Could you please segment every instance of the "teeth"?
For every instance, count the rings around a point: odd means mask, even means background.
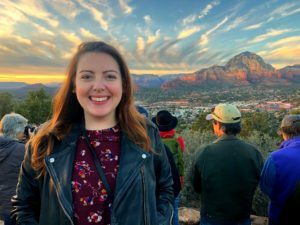
[[[100,102],[105,101],[109,98],[107,97],[92,97],[90,98],[94,101]]]

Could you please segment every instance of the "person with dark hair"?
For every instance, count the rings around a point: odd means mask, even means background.
[[[263,164],[262,154],[254,147],[241,140],[236,136],[241,130],[241,113],[233,104],[218,104],[205,118],[212,121],[214,132],[218,139],[212,143],[199,150],[192,167],[191,176],[192,180],[192,184],[196,192],[201,193],[201,216],[200,225],[251,225],[250,215],[252,207],[252,200],[257,186],[259,182],[260,174]]]
[[[260,185],[262,191],[268,195],[270,199],[269,208],[269,225],[279,225],[300,224],[300,219],[299,215],[300,209],[300,114],[295,115],[287,115],[283,117],[278,133],[284,140],[281,144],[278,150],[272,152],[267,159],[262,170]]]
[[[183,187],[184,183],[184,164],[183,155],[184,149],[185,147],[183,138],[179,135],[176,133],[175,129],[179,120],[168,111],[166,110],[162,110],[158,112],[156,116],[152,118],[152,122],[155,123],[159,130],[160,136],[161,137],[163,142],[169,149],[170,150],[175,161],[176,167],[179,173],[181,187]],[[175,197],[174,210],[174,218],[173,225],[179,225],[179,219],[178,210],[180,199],[180,192],[176,198]]]
[[[10,198],[14,195],[18,179],[18,176],[21,164],[24,158],[25,150],[25,145],[23,141],[24,135],[24,131],[27,124],[28,120],[21,115],[16,113],[11,113],[3,116],[0,123],[0,188],[0,206],[3,212],[2,213],[4,220],[4,225],[12,225],[16,224],[16,221],[10,217],[10,212],[12,209]]]
[[[69,65],[66,79],[55,97],[52,118],[42,126],[35,136],[29,141],[28,147],[21,169],[15,197],[12,199],[14,208],[12,213],[19,225],[28,224],[35,225],[39,224],[48,225],[83,225],[87,224],[110,225],[140,225],[144,224],[155,225],[166,225],[171,223],[173,212],[173,204],[172,177],[167,157],[157,129],[154,125],[146,120],[137,110],[134,104],[133,89],[128,67],[120,53],[112,46],[103,42],[83,42],[78,48]]]

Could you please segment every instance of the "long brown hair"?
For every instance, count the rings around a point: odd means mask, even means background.
[[[123,92],[121,100],[116,110],[117,122],[118,120],[122,131],[127,135],[130,140],[147,151],[151,151],[151,146],[150,139],[147,133],[146,122],[143,116],[139,114],[134,104],[133,87],[131,79],[127,65],[120,53],[113,47],[103,42],[84,42],[79,46],[68,67],[65,81],[54,98],[53,115],[49,122],[47,122],[31,140],[30,144],[32,148],[32,165],[35,170],[39,171],[41,176],[45,172],[44,157],[52,153],[55,142],[63,139],[70,131],[74,123],[79,123],[82,119],[84,115],[83,110],[76,97],[73,91],[75,87],[74,82],[76,74],[77,66],[79,60],[82,55],[89,52],[95,52],[106,53],[115,59],[119,66],[122,78],[122,82]]]

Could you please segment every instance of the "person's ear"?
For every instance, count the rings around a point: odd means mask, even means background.
[[[226,129],[225,126],[221,126],[220,128],[225,134]]]

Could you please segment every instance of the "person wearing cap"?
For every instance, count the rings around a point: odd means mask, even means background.
[[[178,123],[178,119],[169,112],[170,111],[164,110],[162,110],[158,112],[156,116],[152,118],[152,122],[158,127],[160,135],[164,144],[168,147],[172,154],[175,161],[175,163],[179,173],[181,187],[183,187],[184,181],[184,166],[183,155],[184,149],[185,147],[183,138],[176,133],[175,129]],[[175,199],[174,206],[174,214],[173,225],[179,225],[178,208],[178,207],[180,200],[180,191],[179,193]]]
[[[270,199],[269,208],[269,225],[276,225],[283,224],[287,225],[292,224],[300,224],[299,214],[300,212],[300,201],[299,197],[300,185],[300,114],[295,115],[288,115],[284,116],[277,134],[282,135],[283,141],[278,150],[272,152],[268,157],[264,165],[261,175],[260,187],[262,191],[268,195]],[[298,199],[293,199],[292,195],[298,193]],[[288,207],[290,207],[288,211]]]
[[[218,104],[206,118],[207,120],[211,120],[215,134],[218,138],[212,143],[205,146],[197,152],[192,168],[191,176],[192,184],[196,192],[201,194],[201,216],[200,225],[251,225],[250,216],[253,196],[259,182],[260,174],[263,164],[263,160],[260,152],[253,146],[244,142],[236,136],[241,130],[241,113],[233,104]]]
[[[25,145],[23,141],[24,137],[24,130],[28,120],[21,115],[16,113],[11,113],[3,116],[0,123],[0,188],[0,207],[2,207],[2,213],[4,220],[4,225],[12,225],[16,224],[16,221],[10,217],[10,212],[12,209],[12,205],[10,199],[15,193],[15,190],[17,185],[19,170],[24,157],[25,151]]]

